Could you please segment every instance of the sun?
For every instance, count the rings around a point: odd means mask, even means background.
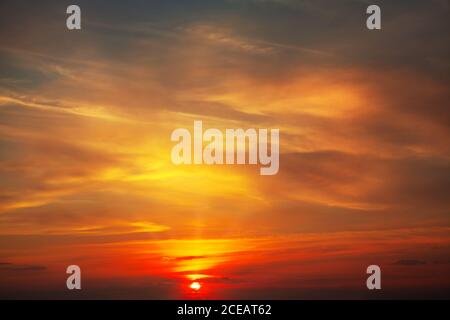
[[[199,282],[195,281],[191,283],[190,288],[196,291],[200,290],[201,286]]]

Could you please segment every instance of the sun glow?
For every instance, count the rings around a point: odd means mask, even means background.
[[[190,288],[194,290],[195,291],[196,291],[200,290],[201,286],[199,282],[195,281],[196,282],[192,282],[190,286]]]

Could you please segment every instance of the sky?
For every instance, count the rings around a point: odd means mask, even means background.
[[[70,31],[66,28],[66,7],[74,2],[5,0],[0,2],[0,298],[125,299],[311,299],[450,298],[450,85],[449,0],[383,1],[220,0],[214,1],[75,1],[81,7],[82,29]],[[280,128],[280,167],[277,175],[261,176],[256,165],[174,165],[171,161],[171,132],[177,128],[192,129],[194,120],[202,120],[204,128]],[[82,290],[66,290],[66,267],[77,264],[82,269]],[[382,30],[371,31],[366,28],[367,5],[379,4],[382,14]],[[373,264],[381,266],[382,290],[368,291],[366,268]],[[200,290],[191,289],[192,282],[200,282]]]

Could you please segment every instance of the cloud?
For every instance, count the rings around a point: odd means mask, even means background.
[[[35,265],[19,264],[15,264],[7,262],[0,262],[0,272],[2,271],[17,272],[28,272],[43,271],[47,269],[47,267],[42,265]]]
[[[393,264],[396,264],[394,265],[409,266],[413,266],[422,265],[426,264],[426,262],[421,260],[407,259],[403,259],[405,260],[399,260]]]

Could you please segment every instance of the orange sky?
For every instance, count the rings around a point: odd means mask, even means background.
[[[65,6],[48,0],[38,7],[19,1],[4,1],[0,6],[0,274],[0,297],[119,298],[297,298],[448,297],[450,252],[449,188],[450,176],[448,1],[410,1],[387,5],[382,31],[369,32],[361,22],[366,5],[360,0],[340,3],[321,1],[248,1],[132,3],[109,2],[92,4],[82,1],[83,23],[82,31],[65,30]],[[276,176],[260,176],[257,166],[174,166],[170,160],[172,130],[181,127],[192,129],[193,120],[202,120],[205,128],[280,128],[280,170]],[[82,268],[82,292],[65,291],[65,268],[74,263]],[[382,293],[374,293],[365,289],[366,267],[377,263],[382,269]],[[189,287],[194,280],[202,284],[198,292]]]

